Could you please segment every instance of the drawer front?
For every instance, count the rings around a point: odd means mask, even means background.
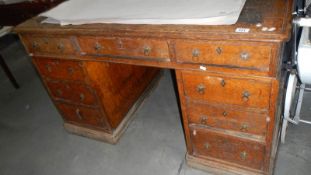
[[[76,105],[71,105],[62,103],[58,103],[56,104],[58,109],[61,113],[65,121],[78,123],[80,124],[98,127],[105,128],[107,128],[105,124],[104,123],[103,116],[99,110],[97,109],[90,108],[78,106]]]
[[[271,44],[266,43],[244,42],[226,42],[214,41],[210,42],[190,41],[177,41],[175,49],[176,49],[176,59],[180,62],[200,63],[204,64],[219,65],[225,65],[233,67],[241,67],[263,71],[269,71],[270,64],[271,60],[271,56],[272,48]]]
[[[36,64],[37,68],[42,76],[46,78],[56,79],[71,80],[84,80],[84,75],[82,67],[82,63],[77,61],[61,60],[57,59],[37,58],[39,57],[33,59]]]
[[[54,98],[57,100],[64,100],[73,103],[80,104],[96,106],[97,104],[96,98],[91,88],[84,84],[78,83],[69,82],[51,81],[46,81],[46,85],[48,86],[49,90]]]
[[[270,96],[271,82],[270,80],[258,79],[251,79],[234,77],[226,76],[211,75],[197,72],[193,72],[183,71],[182,75],[183,79],[185,95],[191,98],[201,100],[206,100],[210,102],[223,103],[243,106],[248,107],[260,108],[269,109],[269,104]]]
[[[28,50],[28,52],[36,55],[37,54],[54,54],[52,55],[59,54],[74,54],[75,50],[70,38],[59,37],[55,37],[35,36],[30,36],[32,35],[23,37],[23,41]]]
[[[79,44],[83,54],[88,54],[93,55],[99,54],[115,56],[131,57],[144,58],[151,58],[156,59],[169,60],[169,51],[167,42],[160,40],[144,39],[134,38],[136,39],[126,38],[119,39],[121,38],[89,37],[78,37]]]
[[[243,140],[239,138],[214,132],[213,131],[196,128],[191,128],[191,138],[193,146],[193,155],[198,156],[209,157],[218,159],[240,165],[259,170],[263,169],[265,149],[265,146],[256,142],[247,140]]]
[[[263,136],[267,135],[266,134],[267,128],[267,122],[269,122],[268,116],[251,112],[247,112],[241,111],[227,107],[217,107],[205,104],[195,103],[190,102],[188,105],[188,113],[189,123],[203,125],[218,128],[235,131],[252,134]]]

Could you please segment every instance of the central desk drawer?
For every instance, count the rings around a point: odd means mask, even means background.
[[[223,134],[209,130],[195,127],[191,127],[191,138],[193,146],[193,152],[194,156],[215,158],[224,161],[240,165],[245,166],[259,170],[263,169],[265,149],[265,145],[254,141],[244,139]]]
[[[115,56],[128,57],[143,58],[150,59],[169,60],[169,51],[167,42],[163,40],[149,39],[136,38],[134,39],[130,38],[98,37],[79,37],[78,40],[81,50],[82,54],[91,55],[102,55]]]
[[[46,78],[56,79],[69,80],[84,80],[84,73],[82,67],[82,63],[78,61],[74,61],[55,59],[51,59],[40,57],[36,57],[35,56],[34,61],[41,75],[42,76]]]
[[[241,67],[263,71],[269,71],[271,59],[272,48],[271,44],[266,43],[244,42],[232,42],[210,41],[176,41],[175,50],[176,48],[176,59],[180,62],[197,63],[215,65],[225,66],[232,67]]]
[[[98,109],[83,107],[76,105],[72,105],[61,103],[56,103],[56,105],[58,109],[61,113],[65,121],[78,123],[80,124],[98,127],[105,128],[106,126],[104,122],[102,113]]]
[[[234,77],[222,75],[215,74],[211,74],[196,72],[183,71],[182,74],[184,86],[185,95],[192,99],[201,100],[206,100],[210,102],[222,103],[256,108],[269,109],[270,96],[271,86],[271,81],[264,79],[251,79],[239,77]]]
[[[255,113],[253,112],[243,111],[227,107],[215,106],[200,103],[188,102],[188,118],[190,124],[195,124],[228,130],[237,131],[243,133],[253,134],[261,136],[265,136],[267,131],[267,124],[270,120],[267,115]]]
[[[46,85],[48,86],[49,90],[54,98],[58,100],[62,100],[67,101],[72,103],[88,105],[94,106],[97,105],[97,101],[95,96],[91,88],[86,85],[82,83],[67,82],[59,81],[46,81]]]

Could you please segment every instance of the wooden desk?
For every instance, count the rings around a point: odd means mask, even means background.
[[[248,0],[239,20],[235,25],[227,26],[160,25],[138,25],[100,24],[73,26],[62,26],[47,24],[40,24],[40,17],[30,20],[18,26],[16,30],[19,34],[57,108],[63,116],[66,130],[82,135],[115,143],[123,131],[129,120],[128,112],[155,76],[159,68],[175,69],[182,113],[184,130],[187,146],[187,161],[189,165],[223,174],[272,174],[277,147],[279,133],[281,105],[283,89],[282,62],[282,55],[285,41],[289,39],[291,28],[291,18],[292,0]],[[241,28],[250,30],[242,32]]]

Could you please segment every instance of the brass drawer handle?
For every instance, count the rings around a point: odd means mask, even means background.
[[[270,117],[267,117],[266,120],[267,124],[268,123],[271,121]]]
[[[204,146],[205,149],[209,149],[210,147],[211,146],[207,143],[205,143]]]
[[[123,43],[121,39],[118,39],[117,44],[118,49],[124,49],[124,47]]]
[[[193,136],[195,136],[197,135],[197,131],[195,130],[193,130],[193,134],[192,132]]]
[[[70,66],[67,70],[70,75],[72,75],[74,73],[74,69],[71,67]]]
[[[48,64],[45,65],[45,66],[48,72],[52,72],[52,69],[50,65]]]
[[[245,101],[245,102],[249,100],[250,94],[248,91],[244,91],[242,95],[243,101]]]
[[[248,129],[248,125],[246,124],[242,124],[240,130],[243,131],[247,131]]]
[[[62,52],[64,51],[64,44],[63,43],[60,43],[57,45],[57,49]]]
[[[58,96],[62,96],[63,93],[61,89],[57,89],[57,92]]]
[[[243,52],[240,54],[240,58],[245,61],[249,59],[250,58],[250,54],[247,52]]]
[[[144,52],[143,50],[145,56],[149,56],[150,52],[151,52],[151,48],[149,46],[145,46],[144,48]]]
[[[240,156],[242,160],[246,160],[247,156],[248,155],[246,151],[244,151],[240,153]]]
[[[79,97],[80,97],[80,101],[83,101],[85,98],[85,96],[82,92]]]
[[[208,117],[203,115],[202,117],[201,115],[201,119],[200,123],[204,125],[206,124]]]
[[[39,48],[39,44],[35,41],[33,42],[32,43],[32,48],[34,49],[38,49]]]
[[[77,117],[81,120],[83,119],[83,116],[79,108],[77,108],[75,112],[76,112]]]
[[[225,111],[223,113],[224,118],[225,117],[229,114]]]
[[[222,48],[218,47],[217,46],[216,53],[219,55],[223,54],[222,53]]]
[[[200,83],[197,87],[197,89],[196,89],[198,93],[203,94],[205,93],[205,85],[201,84]]]
[[[49,44],[49,40],[46,38],[43,39],[44,43],[45,44]]]
[[[100,44],[97,42],[96,42],[94,47],[95,51],[100,51],[102,48],[101,44]]]
[[[198,49],[193,49],[192,54],[193,57],[199,57],[200,55],[200,50]]]
[[[222,79],[220,84],[221,84],[222,87],[225,87],[226,83],[224,79]]]

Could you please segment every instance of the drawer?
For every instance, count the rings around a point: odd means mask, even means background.
[[[57,37],[35,36],[30,35],[22,37],[24,44],[27,48],[28,52],[36,55],[37,54],[54,54],[52,55],[59,54],[74,54],[75,50],[70,38],[62,37]]]
[[[72,103],[88,105],[93,105],[93,106],[97,105],[97,101],[92,89],[88,86],[84,84],[80,83],[69,82],[57,81],[46,81],[46,85],[48,86],[49,90],[53,97],[57,100],[62,100],[67,101]]]
[[[53,59],[41,58],[36,57],[35,59],[34,57],[34,61],[38,70],[43,77],[55,79],[72,80],[84,80],[84,75],[82,67],[82,63],[78,61],[71,61],[67,60]]]
[[[143,39],[137,38],[133,39],[129,38],[123,38],[89,37],[78,37],[78,41],[83,54],[87,54],[94,55],[98,54],[114,56],[132,57],[141,58],[148,58],[164,60],[169,60],[169,51],[167,42],[163,40]]]
[[[270,64],[271,60],[272,45],[268,43],[242,42],[232,42],[210,41],[176,41],[175,49],[177,61],[182,62],[197,63],[213,65],[217,65],[235,67],[241,67],[245,68],[258,70],[263,71],[269,71]]]
[[[242,111],[228,107],[215,106],[204,104],[199,103],[189,102],[187,112],[188,110],[188,119],[190,124],[196,124],[208,126],[218,128],[246,133],[258,135],[265,136],[267,131],[267,125],[269,121],[269,117],[263,114],[259,114],[251,112]]]
[[[103,128],[107,128],[104,122],[102,113],[97,109],[93,108],[82,107],[77,105],[72,105],[61,103],[56,103],[56,105],[58,109],[65,121],[72,122],[74,122],[80,124],[98,127]]]
[[[269,105],[271,86],[271,81],[268,79],[251,79],[239,77],[234,77],[222,75],[214,74],[213,75],[205,73],[183,71],[182,74],[184,86],[185,95],[193,99],[200,100],[205,100],[211,102],[222,103],[257,108],[268,109]]]
[[[204,129],[191,127],[191,139],[193,147],[193,154],[194,156],[215,158],[220,160],[248,167],[259,170],[263,169],[264,162],[265,146],[262,144],[252,141],[239,138]]]

